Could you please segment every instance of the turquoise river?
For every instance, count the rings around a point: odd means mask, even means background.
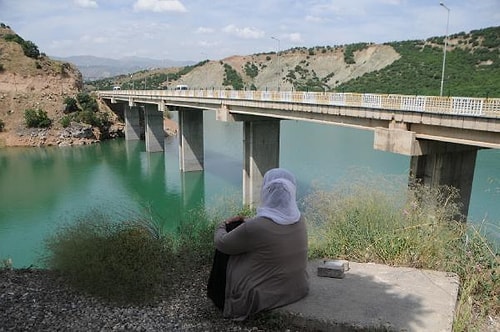
[[[229,198],[241,202],[242,180],[242,124],[217,122],[213,111],[204,111],[205,167],[204,172],[180,173],[179,168],[177,137],[165,138],[165,151],[161,153],[146,153],[143,141],[127,141],[120,139],[88,146],[33,148],[0,148],[0,260],[11,258],[15,267],[39,266],[45,238],[64,224],[93,213],[101,213],[123,220],[134,216],[147,215],[162,221],[164,227],[174,229],[187,211],[201,206],[207,209],[219,206]],[[303,197],[315,187],[331,187],[340,181],[345,182],[357,175],[392,176],[406,180],[410,157],[373,150],[373,132],[343,127],[293,121],[282,121],[281,128],[280,165],[294,172],[298,179],[299,197]],[[477,159],[469,216],[469,220],[486,230],[490,239],[498,244],[500,237],[500,150],[480,150]]]

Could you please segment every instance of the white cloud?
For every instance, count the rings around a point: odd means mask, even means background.
[[[231,24],[221,29],[225,32],[229,34],[233,35],[246,39],[256,39],[261,38],[265,35],[264,32],[255,28],[249,27],[240,28],[232,24]]]
[[[308,22],[312,22],[317,23],[324,22],[325,20],[325,19],[320,17],[311,15],[307,15],[305,19]]]
[[[203,41],[199,41],[197,44],[202,47],[207,48],[212,48],[217,46],[221,43],[215,42]]]
[[[209,33],[213,33],[214,31],[214,29],[213,28],[203,27],[199,27],[196,29],[196,33],[204,34]]]
[[[79,6],[85,8],[97,8],[98,6],[97,2],[93,0],[74,0],[74,3]]]
[[[104,44],[109,41],[108,40],[108,39],[104,37],[93,37],[89,35],[83,35],[80,39],[81,42],[95,44]]]
[[[296,46],[336,45],[360,42],[383,42],[425,38],[444,35],[446,26],[446,11],[440,6],[438,0],[415,1],[401,0],[344,0],[284,1],[255,0],[249,1],[149,0],[0,0],[0,21],[12,27],[20,36],[37,44],[42,52],[55,56],[63,56],[89,54],[99,56],[117,58],[130,53],[156,58],[167,55],[173,59],[180,60],[203,58],[217,59],[236,54],[245,55],[276,49],[276,42],[269,38],[272,34],[281,40],[281,50]],[[500,20],[500,0],[442,0],[451,8],[449,34],[496,26]],[[208,56],[201,56],[203,50]],[[90,6],[98,5],[99,10]]]
[[[141,11],[165,12],[169,11],[178,12],[187,12],[187,10],[181,2],[177,0],[137,0],[133,7],[135,11],[136,10]]]
[[[289,33],[287,37],[290,41],[295,43],[299,42],[303,42],[303,39],[300,33]]]

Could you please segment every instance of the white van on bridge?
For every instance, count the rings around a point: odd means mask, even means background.
[[[176,85],[175,90],[187,90],[189,89],[188,85]]]

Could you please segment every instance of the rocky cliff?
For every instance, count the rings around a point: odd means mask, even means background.
[[[63,128],[60,122],[64,115],[65,97],[75,97],[83,88],[82,75],[75,66],[70,63],[52,60],[38,51],[38,47],[29,41],[25,41],[7,26],[1,23],[0,28],[0,146],[24,146],[85,144],[99,140],[99,134],[91,127],[91,134],[82,135],[81,125],[76,125],[75,131],[71,126]],[[51,128],[43,129],[26,127],[24,113],[28,109],[45,111],[52,122]]]

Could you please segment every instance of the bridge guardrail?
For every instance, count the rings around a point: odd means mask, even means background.
[[[98,95],[121,96],[126,96],[130,95],[148,97],[174,96],[194,97],[216,99],[224,99],[258,101],[286,102],[335,106],[366,107],[378,109],[460,115],[500,118],[500,98],[451,97],[407,95],[359,93],[317,92],[283,91],[260,91],[238,90],[118,90],[116,91],[99,91]]]

